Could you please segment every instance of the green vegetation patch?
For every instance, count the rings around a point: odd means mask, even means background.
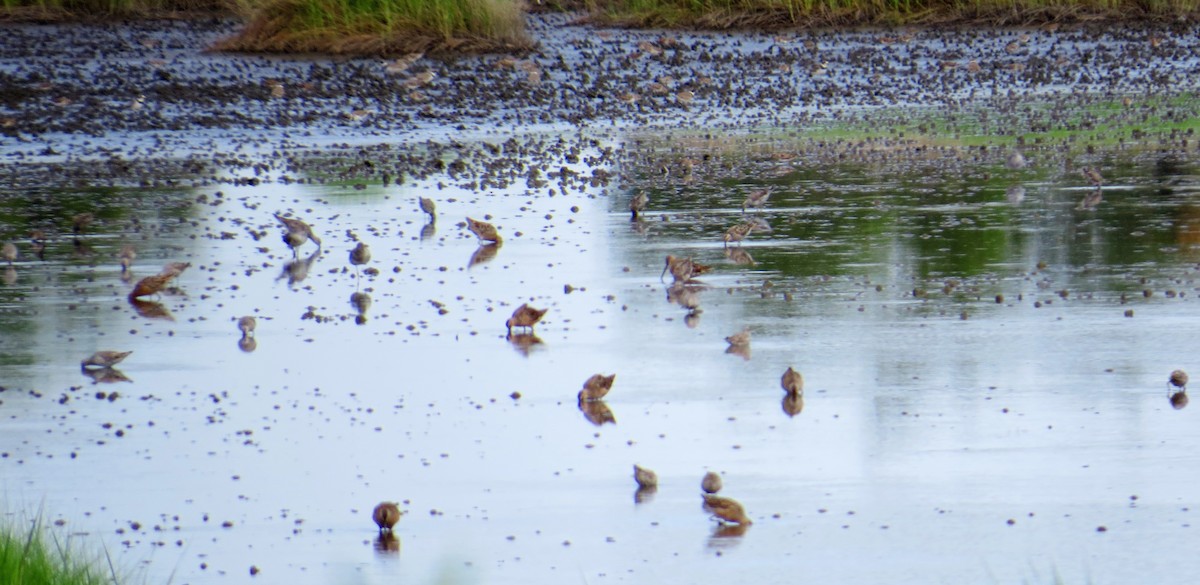
[[[119,580],[111,572],[97,569],[98,561],[90,562],[80,557],[78,550],[73,550],[44,529],[40,522],[35,522],[24,532],[10,526],[0,526],[0,583],[28,585],[108,585]]]
[[[341,54],[394,54],[449,51],[464,52],[530,49],[532,45],[525,32],[524,12],[517,0],[251,0],[240,11],[247,15],[248,24],[241,33],[219,43],[216,48],[222,50],[265,52],[317,52]]]
[[[624,26],[653,27],[690,27],[706,29],[751,29],[765,30],[846,25],[885,25],[977,22],[999,25],[1102,18],[1121,19],[1162,19],[1196,15],[1200,6],[1195,0],[588,0],[592,22]]]
[[[0,20],[19,21],[65,21],[101,17],[117,18],[136,17],[154,17],[159,18],[179,15],[210,14],[225,12],[227,7],[223,0],[0,0]]]

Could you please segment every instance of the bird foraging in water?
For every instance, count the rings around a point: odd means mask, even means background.
[[[419,209],[430,216],[430,222],[432,223],[436,221],[436,207],[434,202],[431,198],[419,197]]]
[[[298,219],[288,218],[282,216],[278,214],[274,214],[275,218],[285,227],[286,231],[282,238],[285,244],[293,250],[294,258],[298,253],[297,249],[302,246],[310,239],[321,249],[321,241],[312,230],[308,224]]]
[[[660,275],[660,282],[668,271],[673,275],[674,282],[686,282],[690,280],[694,277],[711,271],[711,266],[698,263],[690,258],[681,258],[670,255],[666,256],[664,269]]]
[[[482,242],[491,242],[500,243],[502,240],[495,228],[492,224],[467,217],[467,228]]]
[[[748,525],[753,523],[748,517],[742,505],[738,502],[729,498],[706,493],[701,495],[703,496],[705,507],[717,518],[721,521],[741,525]]]
[[[748,236],[751,231],[755,228],[755,224],[751,223],[741,223],[727,229],[723,236],[724,245],[727,246],[731,242],[740,242]]]
[[[156,275],[146,277],[138,281],[129,295],[130,301],[135,300],[141,297],[155,295],[165,289],[170,280],[177,275],[167,272]]]
[[[1103,185],[1104,181],[1103,177],[1095,167],[1083,167],[1080,171],[1082,176],[1094,186],[1099,188]]]
[[[382,502],[375,507],[373,511],[373,519],[378,526],[380,533],[391,533],[394,526],[398,521],[402,514],[397,504],[393,502]]]
[[[1006,167],[1013,170],[1018,170],[1024,168],[1027,163],[1026,159],[1020,151],[1014,150],[1009,155],[1006,160]]]
[[[1188,374],[1182,370],[1179,369],[1172,371],[1169,377],[1169,384],[1181,390],[1186,390],[1186,386],[1188,382]]]
[[[256,318],[252,316],[243,316],[238,321],[238,327],[241,332],[243,337],[245,337],[253,335],[256,329]]]
[[[109,368],[119,363],[132,353],[132,351],[118,352],[120,351],[109,351],[105,350],[96,352],[81,362],[81,366],[86,369],[89,368]]]
[[[124,244],[119,252],[118,256],[122,269],[122,273],[128,272],[137,256],[135,248],[132,244]]]
[[[803,378],[801,374],[789,366],[781,378],[781,388],[790,395],[803,395]]]
[[[612,386],[615,379],[615,374],[607,376],[600,374],[595,374],[590,377],[585,382],[582,389],[578,395],[578,401],[583,402],[598,401],[608,394]]]
[[[535,324],[548,312],[548,309],[539,310],[531,307],[524,303],[513,312],[511,317],[505,322],[510,336],[513,328],[527,328],[532,332]]]
[[[80,234],[91,224],[94,219],[94,215],[91,213],[86,212],[82,213],[76,214],[72,217],[72,229],[75,234]]]
[[[641,488],[648,488],[657,487],[657,482],[658,482],[656,473],[651,470],[641,467],[635,464],[634,467],[634,478],[637,484]]]
[[[725,340],[730,346],[739,347],[744,347],[750,345],[751,335],[751,331],[747,328],[740,332],[732,335],[725,338]]]
[[[742,205],[742,210],[744,214],[747,208],[748,207],[762,209],[765,205],[771,194],[771,190],[767,188],[752,191],[748,194]]]
[[[629,207],[631,214],[631,220],[637,220],[640,213],[644,211],[648,204],[649,199],[645,192],[639,192],[631,199]]]
[[[172,262],[165,265],[160,274],[168,274],[172,277],[176,277],[183,273],[186,269],[190,267],[190,263],[182,262]]]
[[[709,471],[704,476],[701,483],[702,491],[708,494],[714,494],[720,491],[722,487],[722,481],[719,475],[713,471]]]

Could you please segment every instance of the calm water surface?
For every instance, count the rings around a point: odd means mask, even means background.
[[[1047,158],[1014,172],[994,150],[968,166],[938,160],[894,163],[819,163],[800,143],[779,157],[752,138],[715,148],[669,135],[614,138],[623,153],[609,186],[468,190],[444,176],[389,187],[267,182],[263,185],[3,194],[5,228],[22,252],[0,287],[0,412],[5,416],[0,488],[12,518],[42,514],[87,548],[101,542],[137,583],[210,583],[263,582],[299,584],[427,582],[500,583],[832,582],[837,583],[1188,583],[1200,566],[1192,548],[1200,429],[1194,408],[1172,409],[1166,377],[1178,367],[1200,375],[1195,339],[1200,230],[1196,170],[1190,163],[1095,154],[1108,180],[1098,206],[1079,208],[1090,188],[1076,170]],[[743,502],[755,524],[743,531],[722,529],[700,508],[699,481],[707,469],[722,473],[726,495]],[[291,259],[272,214],[285,211],[309,221],[325,241],[301,280],[283,268]],[[714,268],[688,287],[701,307],[695,313],[671,302],[660,274],[667,254],[691,257]],[[140,313],[125,298],[134,282],[170,261],[192,262],[174,291]],[[618,374],[606,404],[616,423],[595,426],[577,407],[574,394],[592,373]],[[52,234],[42,260],[28,247],[27,227],[87,210],[98,220],[75,244],[69,232]],[[550,309],[531,346],[505,340],[504,320],[522,302]],[[98,348],[134,351],[119,368],[129,382],[95,383],[77,365]],[[397,550],[380,550],[369,511],[380,500],[402,501]],[[491,220],[506,239],[493,258],[471,265],[478,243],[460,224],[466,216]],[[778,378],[791,365],[806,376],[802,409],[784,402]],[[720,234],[749,216],[771,227],[727,249]],[[661,479],[657,494],[636,501],[632,464],[653,468]],[[346,258],[356,238],[371,245],[374,272],[357,275]],[[257,315],[256,348],[240,349],[236,319]],[[131,282],[123,281],[115,254],[127,242],[138,248]],[[746,355],[729,354],[724,338],[747,327],[754,337]],[[627,200],[638,189],[652,197],[642,221],[630,222]],[[440,219],[430,228],[415,202],[419,195],[436,199]],[[750,190],[773,188],[765,209],[741,211]],[[372,302],[361,316],[350,300],[365,292]],[[590,172],[586,164],[557,160],[547,166]]]

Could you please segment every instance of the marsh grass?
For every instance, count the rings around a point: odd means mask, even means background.
[[[465,52],[530,49],[532,45],[525,32],[524,12],[517,0],[245,0],[239,9],[249,21],[242,33],[218,43],[217,49],[264,52],[321,52],[345,54],[392,54],[447,51]]]
[[[187,15],[223,13],[227,8],[224,0],[0,0],[0,20],[33,21],[65,21],[99,17],[119,18],[132,17],[147,17],[160,18]]]
[[[1063,20],[1120,19],[1169,19],[1200,14],[1200,1],[1196,0],[588,0],[589,20],[599,23],[626,26],[661,27],[689,27],[709,29],[740,29],[749,28],[765,30],[823,26],[970,23],[997,25],[1027,24]]]
[[[0,583],[26,585],[107,585],[120,582],[110,563],[107,570],[99,569],[100,558],[88,560],[79,549],[60,541],[52,531],[47,531],[39,520],[31,523],[27,530],[22,531],[10,526],[0,526]]]

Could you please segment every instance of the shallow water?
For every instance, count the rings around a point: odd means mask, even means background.
[[[167,189],[114,188],[90,233],[52,237],[41,261],[22,243],[22,256],[0,289],[5,427],[2,490],[14,518],[39,510],[85,544],[101,541],[137,582],[211,583],[243,581],[254,566],[268,582],[742,582],[1187,582],[1198,568],[1189,547],[1200,432],[1193,409],[1172,409],[1166,379],[1173,368],[1193,369],[1197,252],[1194,167],[1112,158],[1100,205],[1079,210],[1087,185],[1052,164],[1011,172],[999,161],[977,173],[940,165],[821,165],[715,151],[722,165],[656,175],[662,144],[643,136],[599,145],[620,147],[622,180],[606,187],[463,189],[441,176],[397,186],[282,183]],[[291,282],[282,269],[291,258],[271,213],[287,211],[310,222],[325,241],[303,280]],[[745,531],[722,529],[700,507],[699,480],[715,469],[755,522]],[[688,288],[699,296],[698,313],[671,303],[659,275],[666,254],[692,257],[715,268]],[[177,260],[193,263],[148,318],[125,299],[133,281]],[[581,382],[595,372],[618,374],[606,404],[616,423],[595,426],[575,404]],[[745,193],[765,184],[775,188],[765,209],[747,211],[773,228],[727,249],[720,234],[742,218]],[[100,385],[81,374],[77,362],[99,348],[134,351],[118,368],[130,381]],[[550,310],[529,347],[505,340],[504,320],[522,301]],[[397,550],[379,550],[369,512],[378,500],[402,501]],[[489,216],[506,239],[493,258],[471,266],[477,241],[457,222]],[[81,193],[46,191],[44,208],[10,203],[9,212],[27,220],[73,212]],[[790,364],[806,376],[802,411],[784,401],[778,377]],[[347,260],[353,235],[371,245],[375,274],[357,275]],[[634,462],[656,470],[661,486],[649,499],[635,500]],[[253,352],[241,350],[235,320],[250,313],[259,319]],[[125,241],[139,248],[131,282],[123,282],[115,255]],[[424,239],[417,195],[435,197],[440,218]],[[728,353],[723,338],[747,327],[754,337],[745,357]],[[626,201],[638,189],[650,193],[650,209],[631,223]],[[360,324],[350,300],[357,291],[372,297]],[[546,166],[591,171],[563,157]],[[749,253],[755,264],[738,264],[730,249]]]

